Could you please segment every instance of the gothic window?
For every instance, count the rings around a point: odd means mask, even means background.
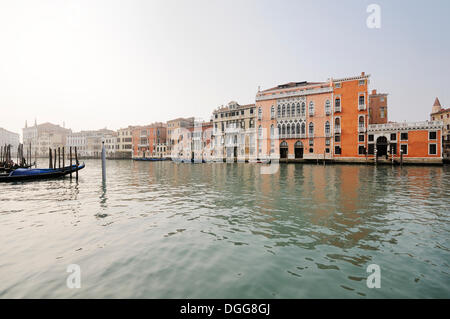
[[[311,122],[310,121],[309,128],[309,135],[312,136],[314,135],[314,124]]]
[[[312,100],[309,104],[309,113],[310,115],[314,115],[314,103]]]

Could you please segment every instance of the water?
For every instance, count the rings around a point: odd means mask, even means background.
[[[68,179],[17,184],[0,184],[0,297],[58,298],[62,297],[91,298],[329,298],[450,298],[449,242],[450,218],[450,167],[403,167],[351,165],[280,165],[280,169],[275,175],[260,175],[260,164],[178,164],[166,162],[107,161],[107,186],[101,184],[101,161],[88,159],[77,183]],[[78,264],[81,268],[81,289],[69,289],[66,285],[68,264]],[[369,289],[366,284],[368,264],[378,264],[381,268],[381,289]]]

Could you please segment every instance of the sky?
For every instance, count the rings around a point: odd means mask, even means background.
[[[428,119],[434,99],[438,96],[443,107],[450,107],[450,89],[448,75],[450,68],[450,18],[450,1],[320,0],[232,0],[96,1],[0,0],[0,127],[19,133],[27,120],[28,124],[48,122],[62,125],[75,131],[105,128],[116,129],[130,125],[143,125],[175,118],[192,116],[209,119],[214,109],[231,101],[243,104],[254,103],[257,90],[292,81],[326,81],[329,77],[337,78],[358,75],[363,71],[371,75],[369,90],[374,89],[388,94],[389,121],[420,121]],[[368,28],[366,22],[368,17],[367,6],[373,3],[380,6],[381,28]]]

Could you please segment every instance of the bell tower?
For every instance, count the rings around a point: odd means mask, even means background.
[[[442,108],[439,100],[437,96],[436,98],[432,108],[432,114],[436,113],[440,111],[441,111]]]

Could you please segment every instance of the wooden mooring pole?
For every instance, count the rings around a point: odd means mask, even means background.
[[[76,169],[76,180],[78,180],[78,164],[79,166],[77,152],[77,148],[75,145],[75,153]]]
[[[54,168],[52,166],[52,152],[50,147],[49,150],[49,167],[50,169]]]
[[[102,180],[104,184],[106,181],[106,152],[105,148],[104,141],[102,141],[102,149],[101,153],[102,163]]]
[[[71,145],[69,149],[70,157],[70,179],[72,179],[72,149]]]

